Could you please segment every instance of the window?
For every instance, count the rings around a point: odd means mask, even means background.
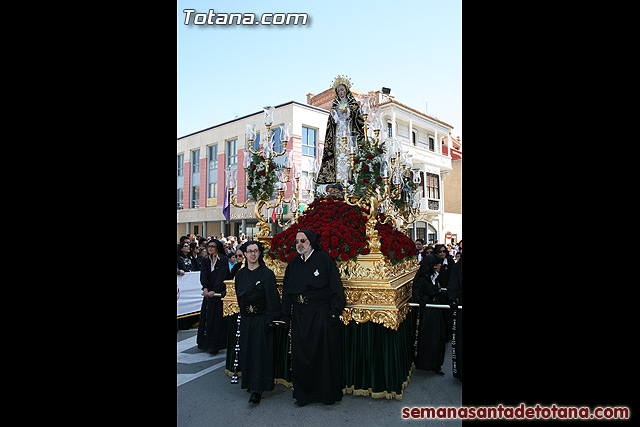
[[[177,176],[183,176],[184,170],[184,154],[179,154],[177,157]]]
[[[302,154],[315,157],[316,155],[316,145],[317,141],[316,137],[317,133],[315,129],[309,128],[302,126]]]
[[[227,167],[233,165],[237,165],[237,139],[235,139],[227,141],[227,163],[225,167]]]
[[[217,169],[218,165],[217,154],[217,144],[208,147],[209,170]]]
[[[299,195],[300,195],[301,200],[307,200],[310,194],[310,193],[307,189],[307,187],[311,181],[312,180],[312,176],[310,172],[305,171],[301,171],[301,177],[299,181],[300,189]]]
[[[427,187],[427,197],[430,199],[440,199],[439,184],[439,177],[437,174],[427,173],[426,181]]]
[[[260,131],[256,132],[256,136],[253,142],[252,149],[257,152],[258,151],[260,150]],[[249,154],[251,154],[250,152]]]
[[[416,146],[417,140],[417,135],[416,131],[412,131],[412,141],[414,146]]]
[[[216,198],[217,196],[217,183],[209,183],[208,186],[208,198]]]
[[[428,244],[433,245],[435,244],[436,238],[436,234],[434,233],[429,233],[428,236]]]
[[[390,139],[393,135],[392,134],[392,124],[389,120],[387,123],[387,135]]]
[[[409,128],[408,124],[404,124],[400,122],[397,122],[396,129],[397,136],[403,137],[408,139],[409,137]]]
[[[183,188],[178,188],[177,191],[177,209],[179,210],[183,209]]]
[[[274,153],[278,153],[282,152],[283,148],[283,143],[282,143],[280,135],[281,135],[281,130],[280,126],[273,126],[272,129],[273,140],[273,144],[272,148]]]
[[[191,152],[192,154],[192,173],[199,173],[199,164],[200,150],[198,149]]]
[[[191,207],[194,208],[198,208],[199,206],[199,185],[197,185],[192,187]]]
[[[429,139],[429,149],[430,151],[434,151],[435,147],[434,146],[434,138],[430,136],[428,139]]]
[[[272,149],[273,149],[274,153],[280,153],[283,151],[284,147],[283,141],[281,139],[281,130],[280,126],[275,126],[277,127],[272,127],[273,131],[273,141],[274,141]],[[284,166],[285,156],[280,156],[272,159],[274,163],[281,165],[279,166]],[[291,144],[288,144],[288,150],[291,151]]]

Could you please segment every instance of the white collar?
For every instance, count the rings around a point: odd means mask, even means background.
[[[314,250],[312,247],[311,250],[307,255],[302,257],[303,261],[303,262],[307,263],[306,262],[312,254],[313,254]]]
[[[213,271],[218,260],[220,260],[220,257],[218,253],[216,256],[216,258],[211,264],[211,271]]]

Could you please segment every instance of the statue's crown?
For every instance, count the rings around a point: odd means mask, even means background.
[[[349,89],[351,88],[351,81],[349,77],[347,76],[337,75],[339,76],[335,78],[332,83],[332,87],[335,91],[338,85],[343,84]]]

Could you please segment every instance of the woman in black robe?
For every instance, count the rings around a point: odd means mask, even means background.
[[[444,244],[437,244],[434,249],[433,253],[442,259],[442,265],[439,273],[439,282],[441,287],[447,289],[452,268],[456,263]],[[453,321],[452,310],[445,310],[442,312],[445,324],[445,331],[446,341],[450,341],[452,337],[452,327]],[[439,303],[448,304],[448,298],[439,300]]]
[[[214,293],[226,294],[226,286],[223,281],[230,278],[228,259],[224,254],[222,243],[214,238],[207,245],[208,256],[201,262],[200,279],[203,290],[203,298],[198,329],[197,340],[198,348],[207,351],[212,354],[217,354],[219,350],[226,348],[226,341],[228,319],[223,316],[223,305],[220,297],[213,297]]]
[[[300,255],[290,261],[285,271],[283,286],[282,319],[291,324],[291,338],[293,396],[296,400],[296,405],[301,406],[315,402],[331,404],[341,400],[343,384],[339,317],[345,305],[345,299],[343,287],[335,261],[326,252],[322,251],[316,231],[302,230],[296,234],[296,249]]]
[[[445,332],[445,326],[442,309],[426,308],[424,304],[440,304],[443,299],[448,303],[448,297],[445,292],[440,290],[439,277],[442,260],[438,255],[430,254],[420,262],[420,267],[413,281],[413,302],[420,303],[420,324],[418,334],[418,350],[415,365],[417,369],[431,370],[440,375],[444,375],[441,369],[444,359],[446,339]]]
[[[177,269],[186,272],[199,271],[199,267],[195,259],[191,256],[190,244],[186,242],[178,245],[177,260]]]
[[[273,321],[279,319],[281,306],[274,273],[266,267],[263,258],[263,250],[262,243],[255,241],[248,241],[240,247],[247,257],[247,265],[236,273],[235,280],[236,293],[241,316],[240,325],[240,369],[242,373],[242,379],[241,388],[251,392],[250,403],[260,403],[263,391],[272,391],[274,387],[274,332]]]

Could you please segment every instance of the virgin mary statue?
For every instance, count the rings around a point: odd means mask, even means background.
[[[364,120],[360,110],[360,105],[358,101],[350,91],[351,83],[346,76],[338,76],[334,81],[332,87],[335,93],[327,123],[324,148],[321,165],[316,180],[316,184],[327,184],[343,182],[349,179],[350,163],[348,153],[336,132],[340,122],[344,121],[348,135],[355,136],[357,141],[364,139]]]

